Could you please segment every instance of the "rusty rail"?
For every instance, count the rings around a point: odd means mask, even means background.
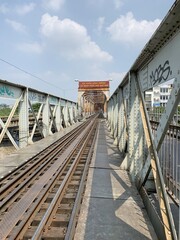
[[[37,239],[41,236],[47,240],[51,234],[51,238],[57,239],[57,230],[59,235],[58,239],[63,239],[67,230],[71,228],[70,225],[75,226],[73,219],[76,220],[78,219],[69,216],[74,213],[73,204],[79,202],[83,191],[84,184],[82,184],[87,173],[87,167],[92,155],[92,149],[94,141],[94,137],[97,126],[96,120],[89,119],[87,124],[78,129],[78,133],[67,137],[65,146],[64,140],[54,147],[52,145],[50,152],[40,157],[47,159],[42,163],[41,161],[37,161],[40,166],[36,167],[36,170],[24,179],[27,173],[30,165],[34,166],[34,163],[31,164],[27,163],[28,167],[26,169],[26,165],[21,166],[20,170],[20,174],[14,172],[13,179],[16,180],[16,175],[23,181],[18,183],[18,185],[13,185],[13,180],[4,179],[5,183],[1,180],[2,192],[6,195],[1,201],[0,228],[0,239],[30,239],[28,238]],[[58,154],[52,153],[52,148],[59,153]],[[25,167],[25,174],[23,176],[22,167]],[[12,185],[12,191],[8,190],[11,183]],[[75,199],[77,195],[79,199]],[[83,175],[83,180],[80,179]]]

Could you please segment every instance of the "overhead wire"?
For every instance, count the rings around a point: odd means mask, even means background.
[[[27,71],[9,62],[1,58],[0,57],[0,61],[1,61],[19,70],[25,73],[26,74],[27,74],[45,83],[56,88],[57,89],[58,88],[63,91],[65,91],[68,89],[63,89],[59,87],[58,86],[48,82],[48,81],[45,80]]]

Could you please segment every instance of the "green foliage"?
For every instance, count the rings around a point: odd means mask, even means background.
[[[12,107],[11,109],[8,105],[4,104],[0,104],[0,117],[8,117],[12,109]],[[36,103],[32,105],[32,107],[34,111],[34,112],[38,112],[39,109],[41,104],[40,103]],[[18,116],[19,109],[17,108],[15,112],[14,117],[17,116]],[[32,111],[30,110],[29,110],[30,112]]]
[[[8,116],[10,114],[11,110],[11,108],[7,107],[3,107],[5,108],[0,108],[0,115],[1,117]]]
[[[41,105],[40,103],[36,103],[32,104],[32,107],[34,112],[38,112],[39,109]]]

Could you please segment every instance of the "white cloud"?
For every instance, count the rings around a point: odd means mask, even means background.
[[[122,0],[114,0],[114,4],[116,9],[117,9],[121,8],[123,4]]]
[[[14,12],[18,14],[19,15],[24,15],[34,10],[34,9],[36,5],[35,3],[31,2],[32,3],[21,5],[14,6],[16,7],[14,9],[10,8],[7,4],[1,4],[0,7],[0,13],[6,14],[9,13]]]
[[[13,28],[13,30],[16,30],[14,31],[25,33],[26,31],[26,27],[21,23],[13,20],[7,19],[5,20],[7,24]]]
[[[101,32],[104,25],[105,19],[104,17],[99,17],[97,23],[97,28],[98,32]]]
[[[9,11],[9,9],[6,4],[1,4],[0,7],[0,13],[7,14]]]
[[[151,36],[160,23],[161,22],[160,18],[153,21],[142,20],[140,21],[136,20],[133,15],[132,12],[129,12],[125,15],[123,15],[111,24],[107,29],[107,30],[110,34],[112,40],[114,41],[126,43],[135,44],[141,43],[139,44],[145,44],[146,42]]]
[[[39,43],[35,42],[33,43],[23,43],[19,45],[18,44],[18,49],[24,52],[31,53],[36,53],[38,54],[42,52],[43,48]]]
[[[24,15],[34,10],[34,9],[36,5],[35,3],[31,2],[32,3],[22,5],[16,6],[15,11],[20,15]]]
[[[40,30],[42,34],[45,38],[46,45],[50,47],[52,46],[55,52],[60,54],[69,59],[87,59],[99,61],[111,61],[112,57],[108,52],[102,51],[96,43],[91,40],[90,36],[88,36],[87,31],[85,27],[69,19],[60,20],[56,15],[52,17],[47,13],[42,16],[41,23],[41,30]]]
[[[66,0],[43,0],[43,4],[44,8],[56,11],[60,10],[63,5],[65,1]]]

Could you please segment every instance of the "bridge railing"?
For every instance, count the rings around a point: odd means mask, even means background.
[[[180,160],[180,126],[176,125],[170,124],[168,128],[165,136],[158,153],[161,169],[164,180],[165,185],[168,192],[172,199],[179,205],[180,187],[180,176],[179,172]],[[152,120],[151,121],[151,125],[154,138],[156,138],[159,122]]]
[[[72,125],[78,121],[79,111],[78,113],[77,103],[73,102],[72,101],[32,89],[5,81],[0,79],[0,97],[1,101],[11,101],[12,106],[10,108],[11,110],[7,118],[0,117],[0,124],[1,128],[0,133],[0,145],[5,136],[8,137],[11,142],[16,149],[22,148],[28,145],[33,143],[36,131],[38,131],[42,138],[52,134]],[[12,129],[11,129],[14,122],[16,122],[16,137],[13,133]],[[33,105],[34,103],[38,103],[38,107],[37,111],[34,110]]]
[[[180,1],[176,1],[159,27],[142,51],[118,87],[108,101],[108,123],[111,133],[114,138],[114,142],[125,155],[124,160],[120,167],[128,170],[132,179],[137,186],[142,196],[159,239],[177,239],[177,234],[169,202],[169,196],[167,192],[168,187],[174,194],[176,191],[176,198],[178,197],[179,181],[178,175],[180,170],[177,159],[180,159],[179,147],[174,147],[179,145],[179,127],[172,131],[170,124],[176,114],[178,105],[180,101],[180,70],[179,66],[180,58]],[[156,129],[156,134],[153,132],[144,97],[146,91],[170,80],[172,81],[172,89],[166,106],[163,112],[159,115],[157,120],[159,123]],[[159,217],[151,201],[151,193],[156,193],[158,198],[160,216]],[[169,148],[168,154],[165,152],[168,146]],[[169,154],[173,155],[173,158],[167,155]],[[164,151],[164,156],[162,156],[162,151]]]
[[[149,108],[148,111],[149,118],[150,120],[159,122],[161,117],[165,110],[165,107],[151,107],[153,108]],[[176,126],[180,126],[180,103],[171,121],[171,124]]]

